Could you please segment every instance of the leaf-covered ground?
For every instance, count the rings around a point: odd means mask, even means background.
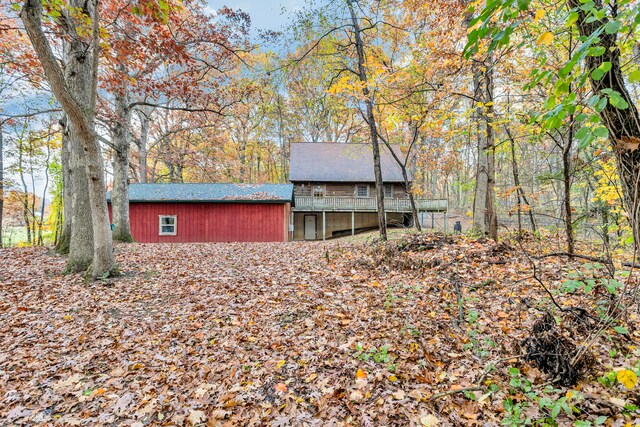
[[[560,425],[585,424],[639,425],[640,387],[630,378],[616,378],[616,372],[638,370],[638,305],[614,316],[625,335],[606,327],[595,339],[596,325],[588,329],[553,305],[543,287],[533,279],[531,262],[516,245],[432,236],[375,246],[337,241],[322,243],[129,245],[116,247],[122,278],[88,283],[79,275],[61,275],[65,260],[40,248],[2,249],[0,255],[0,425],[270,425],[277,426],[300,425],[499,425],[503,419],[553,419]],[[532,335],[532,326],[548,311],[556,316],[563,335],[577,346],[586,344],[591,362],[575,387],[563,387],[522,357],[521,341]],[[592,267],[584,262],[555,257],[536,261],[537,274],[561,307],[580,307],[593,315],[607,292],[557,292],[569,275]],[[637,280],[633,274],[624,280],[631,289]],[[533,252],[546,243],[530,243]]]

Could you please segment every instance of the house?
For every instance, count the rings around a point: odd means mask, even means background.
[[[131,233],[136,241],[145,243],[162,242],[280,242],[289,240],[289,227],[290,213],[293,200],[293,184],[196,184],[168,183],[166,184],[130,184],[129,189]],[[109,211],[111,215],[110,197],[108,193]]]
[[[371,144],[313,143],[292,143],[290,149],[290,181],[294,187],[295,206],[293,208],[293,240],[319,240],[378,228],[377,203]],[[410,203],[401,168],[386,146],[381,146],[381,161],[387,223],[392,226],[410,226],[413,220]],[[419,212],[447,211],[447,201],[416,199],[416,205]],[[402,160],[403,156],[398,146],[392,147]]]

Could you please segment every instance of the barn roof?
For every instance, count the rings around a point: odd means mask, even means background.
[[[248,203],[281,203],[292,202],[293,196],[293,184],[240,184],[218,183],[152,183],[146,184],[134,183],[129,185],[129,202],[195,202]],[[107,199],[110,200],[110,193],[107,193]]]
[[[290,182],[374,182],[373,156],[371,144],[317,143],[292,143],[290,150]],[[383,182],[403,182],[401,168],[392,156],[386,145],[380,144]],[[393,149],[400,159],[404,158],[399,146],[393,145]],[[409,179],[413,180],[410,174]]]

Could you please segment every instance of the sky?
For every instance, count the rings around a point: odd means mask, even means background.
[[[269,30],[278,31],[288,24],[290,18],[295,11],[303,8],[306,0],[209,0],[207,2],[212,10],[217,10],[224,6],[227,6],[233,9],[241,9],[246,12],[251,16],[253,30]]]

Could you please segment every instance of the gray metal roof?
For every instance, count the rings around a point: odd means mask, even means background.
[[[290,181],[295,182],[375,182],[371,144],[318,143],[292,143],[290,149]],[[384,144],[380,144],[383,182],[403,182],[402,173],[400,167]],[[399,146],[392,146],[399,158],[404,159]],[[411,173],[408,178],[412,180]]]
[[[146,184],[134,183],[129,185],[129,198],[131,202],[225,202],[256,203],[260,202],[275,203],[291,202],[293,197],[293,184],[239,184],[217,183],[160,183]],[[110,193],[107,193],[107,200],[110,200]]]

